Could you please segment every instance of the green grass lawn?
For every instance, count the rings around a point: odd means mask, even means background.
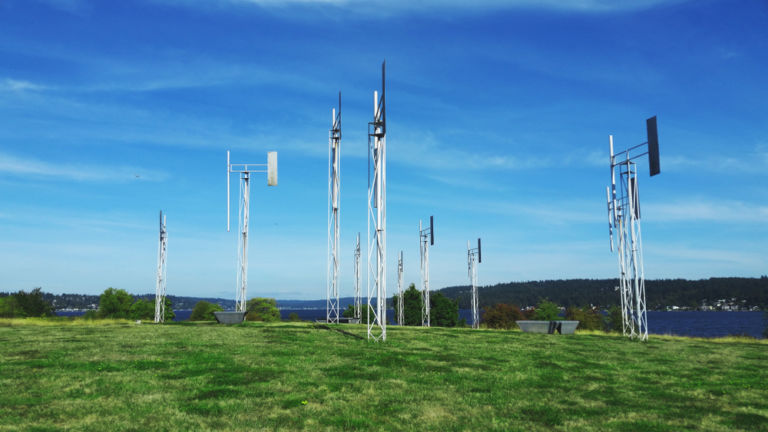
[[[331,330],[317,329],[308,323],[246,324],[232,327],[212,324],[136,324],[125,322],[89,323],[82,321],[0,320],[0,430],[181,430],[435,430],[508,431],[591,430],[630,431],[733,430],[768,431],[768,342],[744,339],[713,340],[652,336],[646,344],[619,337],[587,332],[570,336],[525,334],[515,331],[388,327],[388,342],[376,344]],[[365,326],[338,326],[364,336]]]

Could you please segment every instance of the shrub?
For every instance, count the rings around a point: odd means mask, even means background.
[[[587,330],[601,330],[604,328],[603,317],[599,310],[599,309],[586,306],[582,308],[574,307],[569,307],[566,309],[565,318],[569,320],[579,320],[578,329]]]
[[[260,298],[253,298],[247,301],[246,306],[246,312],[247,310],[246,319],[248,321],[258,321],[271,322],[280,321],[280,313],[277,307],[276,300],[272,298]]]
[[[623,332],[622,323],[622,312],[619,306],[612,306],[609,311],[608,321],[606,327],[608,331]]]
[[[518,306],[500,303],[493,306],[485,310],[482,316],[482,322],[485,323],[488,328],[505,329],[511,329],[516,325],[516,321],[523,319],[523,315]]]
[[[155,303],[156,302],[142,299],[137,299],[130,307],[130,311],[129,315],[131,320],[154,320],[155,312]]]
[[[301,320],[299,316],[296,312],[291,312],[289,315],[288,320],[292,322],[296,322],[301,321]]]
[[[54,315],[54,309],[50,302],[44,300],[41,288],[36,288],[28,293],[22,290],[8,296],[0,298],[0,317],[6,317],[10,318],[17,317],[49,317]]]
[[[190,321],[211,321],[215,320],[214,312],[218,311],[222,311],[223,309],[220,305],[201,300],[196,303],[191,314],[189,318]]]
[[[560,311],[559,307],[554,303],[545,299],[540,301],[535,310],[534,315],[534,320],[540,320],[547,321],[558,320]]]

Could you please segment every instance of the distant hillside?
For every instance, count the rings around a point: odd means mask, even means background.
[[[98,308],[100,295],[68,294],[59,294],[43,293],[44,299],[51,302],[55,310],[70,309],[94,309]],[[195,304],[199,301],[203,300],[220,305],[225,309],[234,309],[235,304],[234,300],[229,299],[213,298],[189,297],[168,295],[169,300],[170,299],[174,309],[178,310],[187,309],[193,309]],[[143,294],[141,295],[132,295],[136,298],[139,298],[154,301],[155,294]],[[8,293],[0,293],[0,296],[8,295]]]
[[[768,311],[768,275],[757,278],[714,278],[698,280],[672,279],[646,280],[647,307],[651,310],[659,310],[674,306],[693,308],[701,308],[706,305],[715,306],[721,301],[738,309],[756,307]],[[481,308],[500,303],[510,303],[523,307],[535,305],[544,297],[562,306],[574,305],[579,306],[591,304],[606,308],[619,303],[619,297],[615,288],[618,283],[617,279],[570,279],[503,283],[479,288],[479,297]],[[99,295],[67,294],[56,295],[44,292],[44,298],[52,303],[55,309],[94,309],[98,307]],[[197,302],[203,300],[220,305],[226,310],[234,310],[235,303],[233,299],[169,296],[174,309],[192,309]],[[466,309],[471,308],[470,286],[445,287],[439,291],[450,298],[459,300],[459,308]],[[326,309],[326,300],[278,300],[278,307],[284,309]],[[339,309],[343,310],[353,302],[353,297],[341,297]],[[142,294],[133,297],[154,300],[154,294]],[[395,292],[390,292],[387,301],[388,306],[392,308],[392,296]],[[1,292],[0,296],[10,295]]]
[[[53,305],[55,310],[74,309],[84,310],[91,309],[98,309],[100,295],[70,294],[53,294],[44,292],[43,297]],[[188,310],[193,309],[196,303],[202,300],[221,305],[224,310],[233,310],[235,306],[235,301],[231,299],[179,296],[169,295],[173,308],[177,310]],[[325,309],[326,305],[326,299],[320,300],[278,300],[278,307],[286,309]],[[350,297],[342,297],[339,302],[341,310],[346,309],[348,304],[352,304],[354,298]],[[155,294],[145,294],[137,295],[133,294],[133,298],[139,298],[154,301]],[[6,292],[0,292],[0,297],[6,296],[10,294]]]
[[[663,309],[668,306],[699,307],[703,304],[712,305],[720,299],[728,300],[735,299],[734,302],[746,306],[756,306],[762,309],[768,309],[768,276],[759,278],[714,278],[698,280],[670,279],[646,280],[647,309]],[[570,279],[504,283],[479,288],[479,299],[481,307],[490,306],[497,303],[511,303],[523,307],[537,304],[543,297],[563,306],[592,304],[607,307],[619,304],[619,296],[615,288],[618,284],[618,279]],[[471,308],[470,286],[455,286],[439,290],[448,297],[458,299],[460,308]]]

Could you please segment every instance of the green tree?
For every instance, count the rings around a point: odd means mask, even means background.
[[[610,331],[621,332],[623,331],[622,324],[622,312],[619,306],[612,306],[609,310],[608,322],[607,323],[607,329]]]
[[[420,292],[416,289],[415,284],[411,283],[406,291],[403,292],[403,309],[404,321],[403,325],[412,326],[420,326],[422,323],[422,297]],[[395,303],[395,310],[397,310],[397,303]]]
[[[430,325],[444,327],[455,327],[458,322],[458,302],[451,299],[443,295],[440,291],[431,293],[430,298]]]
[[[248,321],[261,321],[268,322],[281,321],[280,313],[277,307],[276,300],[272,298],[260,298],[253,298],[247,301],[246,306],[246,312],[247,310],[246,319]]]
[[[99,318],[119,318],[126,319],[130,317],[131,310],[131,306],[133,303],[133,297],[124,290],[109,287],[100,295],[99,308],[97,314]]]
[[[291,312],[289,315],[288,320],[292,322],[297,322],[301,321],[300,317],[299,316],[296,312]]]
[[[579,320],[578,329],[587,330],[602,330],[604,327],[603,317],[598,309],[587,306],[582,308],[574,307],[569,307],[566,309],[565,318],[568,320]]]
[[[164,322],[169,322],[173,321],[176,315],[175,314],[171,300],[167,297],[165,297],[164,314]]]
[[[155,312],[155,303],[156,302],[142,299],[138,299],[130,306],[130,310],[129,315],[130,319],[135,320],[154,320]]]
[[[19,316],[22,316],[23,311],[19,305],[16,299],[13,295],[4,297],[0,297],[0,317],[7,318],[11,318]]]
[[[554,303],[545,299],[540,301],[535,310],[534,315],[534,319],[537,320],[550,321],[559,319],[560,308]]]
[[[9,303],[9,307],[12,307],[16,316],[23,317],[48,317],[54,315],[54,309],[50,302],[46,301],[44,298],[40,288],[36,288],[28,293],[22,290],[21,290],[11,295],[15,299],[15,303]]]
[[[509,304],[499,303],[485,310],[482,317],[482,321],[488,328],[503,329],[509,329],[513,328],[518,320],[522,320],[524,317],[518,306]]]
[[[223,309],[220,305],[201,300],[196,303],[191,314],[189,318],[190,321],[214,321],[215,319],[214,312],[218,311],[222,311]]]

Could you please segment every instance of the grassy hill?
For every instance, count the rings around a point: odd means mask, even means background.
[[[511,431],[588,430],[634,431],[687,430],[768,430],[768,341],[733,339],[709,340],[654,336],[646,343],[633,342],[619,336],[585,333],[570,336],[525,334],[515,331],[388,327],[388,342],[379,344],[307,323],[247,323],[236,327],[211,324],[139,324],[118,321],[98,322],[0,319],[0,430],[358,430],[488,430]],[[357,335],[365,335],[365,326],[339,326]]]

